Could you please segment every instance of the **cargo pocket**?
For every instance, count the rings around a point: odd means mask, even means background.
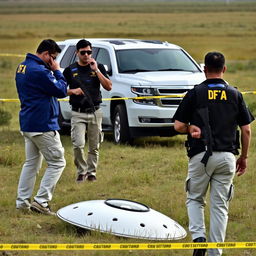
[[[64,158],[64,149],[63,147],[59,147],[53,146],[48,148],[47,157],[50,160],[57,160],[63,158]]]
[[[104,140],[104,133],[101,131],[99,131],[99,143],[102,143]]]
[[[185,184],[185,192],[189,193],[190,189],[190,178],[187,178]]]
[[[231,184],[229,189],[227,201],[231,201],[233,199],[234,195],[234,186],[235,185]]]

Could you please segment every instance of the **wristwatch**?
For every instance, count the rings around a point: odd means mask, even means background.
[[[96,71],[95,69],[95,73],[101,72],[100,71],[98,68]]]

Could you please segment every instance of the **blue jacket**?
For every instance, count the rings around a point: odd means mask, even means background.
[[[45,62],[35,55],[28,53],[24,62],[19,65],[16,72],[16,86],[21,104],[21,108],[19,116],[21,132],[46,132],[60,129],[58,122],[59,108],[59,104],[56,98],[64,98],[67,94],[67,84],[63,75],[59,70],[52,72]]]

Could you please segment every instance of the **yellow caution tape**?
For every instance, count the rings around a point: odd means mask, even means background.
[[[182,98],[186,95],[184,94],[171,94],[173,95],[169,95],[153,96],[149,96],[131,97],[113,98],[104,98],[101,100],[106,101],[125,100],[133,100],[148,99],[152,99],[169,98]],[[19,99],[0,99],[0,102],[19,102]],[[240,92],[243,94],[256,94],[256,91],[243,91],[245,92]],[[63,99],[58,99],[58,101],[68,101],[70,100],[65,98]]]
[[[171,94],[173,95],[169,95],[153,96],[147,96],[131,97],[115,98],[105,98],[101,100],[105,100],[110,101],[115,100],[132,100],[147,99],[151,99],[168,98],[179,98],[184,97],[185,94],[175,94],[177,95]]]
[[[141,243],[123,243],[119,244],[111,243],[81,244],[21,244],[0,244],[0,250],[11,250],[15,251],[22,250],[42,250],[40,251],[49,250],[162,250],[185,249],[193,249],[197,248],[202,249],[214,249],[218,248],[233,249],[240,249],[245,248],[256,249],[256,242],[224,242],[222,243],[145,243],[147,244]]]
[[[16,54],[4,53],[0,53],[0,56],[7,57],[23,57],[23,58],[27,55]]]
[[[256,91],[243,91],[245,92],[240,92],[243,94],[256,94]]]
[[[131,97],[115,98],[104,98],[101,100],[105,101],[120,100],[132,100],[147,99],[151,99],[168,98],[178,98],[184,97],[184,94],[181,94],[177,95],[171,95],[155,96],[147,96],[135,97]],[[0,102],[19,102],[19,99],[0,99]],[[58,101],[68,101],[70,100],[65,98],[63,99],[58,99]]]
[[[120,100],[137,99],[145,99],[158,98],[162,98],[169,97],[167,98],[174,97],[184,97],[184,94],[180,94],[182,95],[175,95],[169,96],[171,95],[165,96],[148,96],[140,97],[132,98],[134,97],[117,98],[106,98],[102,100]],[[27,55],[18,54],[4,53],[0,53],[0,56],[7,57],[24,57]],[[256,94],[256,91],[246,91],[244,92],[240,92],[243,94]],[[0,101],[5,101],[5,100],[4,99],[0,99]],[[66,101],[66,99],[61,100],[64,101]],[[7,100],[6,100],[7,103],[9,101]]]
[[[0,99],[0,102],[19,102],[19,99]]]
[[[168,98],[180,98],[184,97],[185,94],[181,94],[173,95],[173,94],[171,95],[151,96],[132,97],[112,98],[104,98],[101,100],[106,101],[123,100],[134,100],[147,99],[151,99]],[[25,57],[25,55],[18,54],[4,53],[0,53],[0,56],[9,57]],[[19,102],[19,100],[15,99],[0,99],[0,102]],[[240,92],[243,94],[256,94],[256,91],[246,91],[244,92]],[[68,99],[59,99],[59,101],[68,101]]]

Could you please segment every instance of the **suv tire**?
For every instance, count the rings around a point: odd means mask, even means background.
[[[60,127],[59,133],[61,134],[59,135],[70,135],[71,131],[71,127],[67,125],[65,125],[65,121],[61,112],[61,110],[59,110],[58,122]]]
[[[113,126],[113,134],[115,143],[119,144],[122,143],[129,143],[131,140],[129,128],[128,123],[127,114],[126,109],[124,104],[120,104],[116,106],[114,111]]]

